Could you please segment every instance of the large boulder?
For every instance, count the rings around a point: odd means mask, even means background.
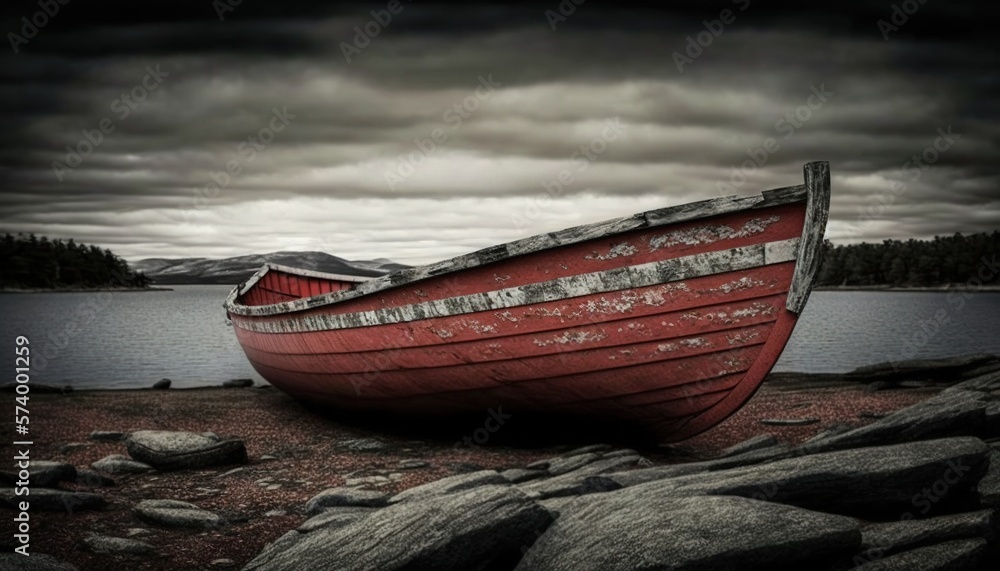
[[[991,508],[995,510],[1000,510],[1000,451],[993,450],[990,455],[990,459],[989,470],[979,483],[978,490],[980,497],[980,501],[983,506]]]
[[[952,386],[935,396],[893,413],[871,424],[840,434],[810,442],[808,447],[810,452],[818,452],[866,446],[907,442],[957,436],[978,436],[985,437],[1000,435],[1000,371],[980,376]]]
[[[552,520],[550,513],[512,486],[487,485],[462,492],[429,497],[423,500],[402,502],[378,510],[359,521],[342,527],[320,528],[305,534],[287,534],[278,540],[283,544],[280,549],[269,547],[245,567],[245,571],[286,571],[329,568],[333,561],[339,571],[396,570],[411,569],[460,570],[513,567],[520,557],[522,547],[530,544],[538,533],[546,528]]]
[[[733,495],[766,500],[834,513],[880,518],[886,513],[895,513],[897,521],[903,512],[915,517],[925,516],[943,506],[970,501],[979,482],[988,469],[990,447],[977,438],[952,438],[932,441],[831,452],[781,460],[770,463],[649,481],[640,470],[590,477],[605,487],[638,485],[661,494],[684,495]]]
[[[940,543],[944,541],[979,537],[991,542],[996,540],[995,527],[995,515],[993,510],[981,510],[976,512],[948,515],[921,520],[915,519],[869,525],[862,530],[863,557],[872,560],[878,559],[890,554],[924,545]]]
[[[987,541],[981,538],[951,541],[924,547],[868,562],[853,568],[853,571],[967,571],[981,569],[989,551]]]
[[[382,507],[388,504],[389,495],[383,492],[354,488],[339,487],[326,489],[310,499],[306,504],[305,509],[308,514],[313,515],[320,513],[328,508],[339,507]]]
[[[456,493],[487,485],[506,485],[510,482],[499,473],[493,470],[483,470],[459,474],[434,481],[405,490],[394,496],[388,501],[392,504],[407,501],[423,499],[436,496]]]
[[[798,508],[736,497],[670,497],[642,487],[623,490],[578,498],[562,509],[558,518],[527,552],[516,569],[522,571],[576,571],[582,569],[618,570],[661,569],[675,571],[719,569],[762,569],[781,568],[812,569],[838,555],[853,552],[862,543],[857,521],[850,518],[808,511]]]
[[[218,441],[200,434],[190,432],[158,431],[143,430],[131,433],[125,444],[131,457],[159,469],[168,470],[204,467],[247,462],[247,455],[243,440],[231,439]]]
[[[296,530],[301,533],[307,533],[322,528],[335,528],[342,527],[356,522],[374,513],[379,508],[352,506],[346,506],[344,507],[332,507],[326,508],[321,512],[302,523]]]
[[[582,464],[572,471],[548,478],[533,480],[519,486],[533,498],[542,499],[607,491],[619,486],[600,487],[600,481],[588,479],[591,476],[618,471],[635,465],[643,459],[640,455],[636,454],[631,456],[624,456],[600,459]]]

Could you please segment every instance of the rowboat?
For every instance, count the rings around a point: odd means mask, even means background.
[[[495,409],[561,414],[638,423],[667,443],[689,438],[723,421],[750,400],[778,359],[807,300],[817,274],[830,201],[829,163],[814,162],[804,165],[804,183],[747,196],[730,196],[659,209],[501,244],[447,260],[372,278],[330,274],[267,264],[231,291],[224,305],[239,342],[253,367],[274,386],[311,404],[356,411],[435,415]]]

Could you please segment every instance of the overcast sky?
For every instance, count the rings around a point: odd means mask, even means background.
[[[44,19],[36,1],[4,5],[0,100],[5,136],[0,139],[0,229],[96,243],[132,260],[150,257],[221,257],[284,250],[319,250],[350,259],[388,258],[410,264],[429,262],[541,232],[727,194],[745,194],[800,183],[802,163],[829,159],[833,175],[833,202],[828,237],[840,243],[1000,229],[1000,53],[994,40],[999,22],[984,11],[970,18],[973,3],[910,0],[894,22],[892,2],[832,3],[795,14],[754,0],[680,3],[684,8],[610,10],[595,3],[552,2],[471,8],[383,2],[348,10],[291,2],[244,1],[223,11],[224,1],[121,3],[72,0]],[[44,22],[33,35],[20,18]],[[357,37],[366,26],[378,35]]]

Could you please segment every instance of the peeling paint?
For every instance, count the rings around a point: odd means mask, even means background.
[[[627,242],[623,242],[610,248],[607,254],[598,254],[596,251],[584,257],[585,259],[608,260],[621,257],[634,255],[638,250],[635,246]]]
[[[500,283],[504,283],[510,280],[512,276],[508,275],[502,275],[494,274],[494,278],[496,282]]]
[[[747,276],[745,276],[737,280],[720,285],[717,289],[723,293],[728,294],[734,291],[743,290],[765,285],[764,280],[755,280]]]
[[[721,240],[725,240],[749,237],[766,231],[767,227],[779,221],[780,216],[774,215],[767,218],[754,218],[745,222],[741,228],[737,230],[727,225],[702,226],[681,230],[676,230],[657,236],[652,237],[649,242],[651,251],[666,247],[670,247],[681,244],[688,245],[694,245],[711,244]]]
[[[760,332],[756,330],[744,332],[729,335],[731,334],[726,335],[729,345],[733,345],[737,343],[746,343],[760,337]]]
[[[483,334],[488,333],[492,333],[496,332],[496,324],[491,325],[487,324],[482,324],[477,320],[469,320],[464,323],[468,328],[478,333]]]
[[[684,347],[692,347],[697,348],[709,346],[712,344],[702,337],[695,337],[697,338],[683,339],[677,342]]]
[[[542,347],[554,344],[566,345],[572,343],[580,345],[586,342],[590,342],[599,341],[607,338],[607,334],[602,331],[598,332],[580,331],[574,332],[565,332],[561,335],[558,335],[549,340],[544,340],[536,338],[533,341],[537,346]]]

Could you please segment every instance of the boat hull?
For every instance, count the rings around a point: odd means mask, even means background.
[[[496,408],[621,421],[642,425],[667,442],[687,438],[716,425],[741,407],[759,387],[789,339],[811,283],[813,269],[803,269],[816,247],[816,217],[825,226],[829,173],[818,172],[818,197],[809,191],[809,166],[806,186],[746,208],[715,209],[658,225],[655,213],[645,213],[638,223],[624,222],[555,236],[564,243],[529,250],[523,242],[505,245],[505,256],[489,252],[451,263],[451,271],[423,268],[367,283],[270,266],[234,290],[226,305],[238,339],[254,368],[273,385],[308,402],[350,409],[440,415]]]

